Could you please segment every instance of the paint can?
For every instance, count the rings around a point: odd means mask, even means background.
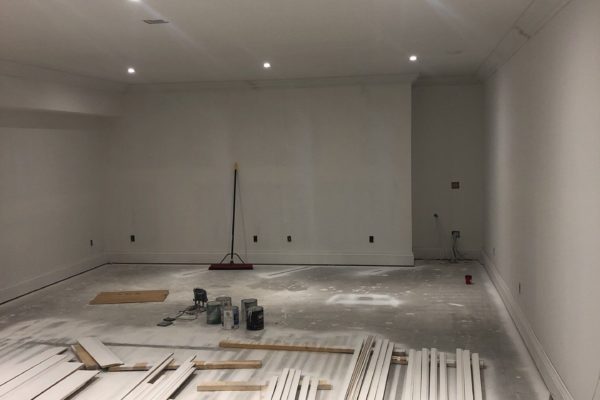
[[[234,314],[233,307],[229,306],[227,306],[223,308],[222,317],[222,323],[223,329],[229,330],[234,329],[235,325],[234,320]]]
[[[221,315],[222,303],[218,301],[209,301],[206,306],[207,324],[221,324]]]
[[[248,311],[246,324],[247,330],[251,330],[253,331],[260,330],[264,329],[264,312],[263,307],[259,306],[254,306],[250,308],[249,307]]]
[[[220,296],[215,299],[215,301],[221,302],[221,303],[223,307],[232,305],[232,302],[231,297],[227,296]]]
[[[249,299],[242,299],[241,302],[241,309],[240,307],[241,313],[241,320],[246,322],[247,316],[248,309],[259,304],[257,304],[257,299],[253,299],[251,298]]]

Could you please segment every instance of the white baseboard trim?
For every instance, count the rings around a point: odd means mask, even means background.
[[[413,250],[414,257],[418,259],[450,259],[452,256],[451,249],[447,248],[438,248],[418,247],[414,247]],[[468,249],[466,250],[460,249],[461,254],[466,258],[470,260],[479,260],[481,257],[481,250],[477,249]]]
[[[44,287],[58,282],[62,280],[97,267],[106,263],[108,259],[105,254],[99,254],[79,261],[70,265],[56,268],[45,274],[16,284],[12,286],[0,288],[0,304]]]
[[[245,254],[239,253],[246,262],[257,264],[316,264],[339,265],[378,265],[401,266],[414,266],[414,254],[397,254],[327,253],[301,253],[267,252],[249,252]],[[224,252],[181,253],[177,252],[113,252],[108,255],[108,260],[112,263],[133,263],[137,264],[150,263],[195,263],[202,264],[219,262],[224,255]]]
[[[482,251],[482,257],[484,266],[501,297],[525,344],[554,400],[573,400],[573,398],[548,356],[521,308],[512,294],[508,286],[500,274],[497,268],[485,251]]]

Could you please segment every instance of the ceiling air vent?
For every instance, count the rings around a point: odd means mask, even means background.
[[[168,23],[168,21],[161,19],[146,19],[142,21],[144,22],[151,25],[156,24],[164,24]]]

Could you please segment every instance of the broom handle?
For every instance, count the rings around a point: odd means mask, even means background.
[[[234,168],[234,179],[233,202],[233,211],[231,239],[230,265],[234,263],[234,249],[235,231],[235,227],[236,205],[236,201],[237,179],[237,170],[238,166],[236,162]]]

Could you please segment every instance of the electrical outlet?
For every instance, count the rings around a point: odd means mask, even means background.
[[[451,189],[460,189],[460,182],[458,181],[452,181],[451,184]]]
[[[93,239],[91,239],[90,242],[90,247],[93,247],[94,245]]]
[[[290,242],[292,242],[292,238],[291,235],[288,235],[287,237],[287,241]]]
[[[374,236],[370,235],[372,236],[369,236],[369,243],[374,243]]]
[[[137,240],[136,239],[135,235],[130,235],[130,242],[133,243]]]
[[[455,230],[451,231],[451,234],[453,238],[455,238],[453,237],[459,238],[461,237],[460,232],[459,230]]]
[[[256,243],[258,242],[258,237],[259,236],[255,235],[253,237],[253,242]]]

